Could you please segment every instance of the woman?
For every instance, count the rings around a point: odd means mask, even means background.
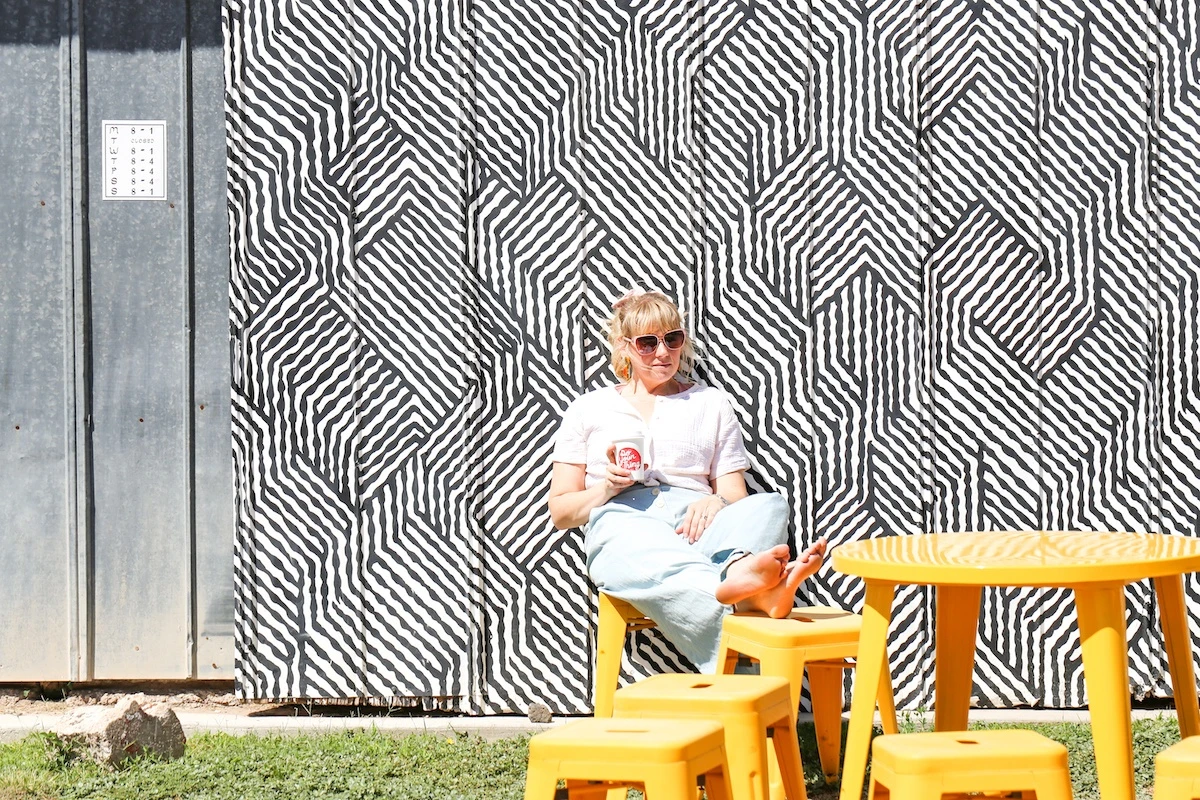
[[[778,493],[748,495],[743,475],[749,463],[732,405],[724,392],[688,380],[696,355],[677,307],[663,293],[634,291],[614,303],[608,333],[614,372],[623,383],[587,393],[568,406],[555,444],[549,506],[556,528],[584,527],[588,575],[601,591],[627,601],[656,622],[666,637],[703,672],[715,672],[721,622],[730,609],[757,610],[778,618],[789,614],[798,584],[820,566],[826,547],[822,539],[793,562],[786,542],[789,508]],[[646,437],[644,481],[637,484],[615,461],[613,441],[632,435]]]

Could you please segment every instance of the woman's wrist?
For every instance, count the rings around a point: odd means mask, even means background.
[[[730,505],[731,501],[727,499],[719,493],[714,492],[713,495],[717,500],[719,500],[723,508],[724,507]]]

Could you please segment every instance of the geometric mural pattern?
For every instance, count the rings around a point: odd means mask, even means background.
[[[792,503],[797,545],[952,529],[1158,530],[1195,536],[1199,517],[1200,165],[1200,12],[1194,1],[860,2],[845,0],[339,0],[333,3],[225,0],[236,492],[237,686],[242,697],[362,698],[479,713],[522,711],[536,701],[564,713],[590,710],[594,608],[578,531],[554,531],[545,505],[552,440],[564,407],[581,392],[613,381],[599,334],[611,300],[635,284],[657,287],[678,298],[704,351],[699,376],[732,396],[752,455],[751,489],[782,491]],[[1086,702],[1073,606],[1066,591],[1014,589],[985,592],[975,679],[980,705],[1076,706]],[[932,701],[932,597],[916,587],[899,593],[890,649],[899,704],[912,707]],[[1170,691],[1152,591],[1136,584],[1128,590],[1132,690],[1140,696]],[[827,568],[801,588],[801,600],[861,607],[862,584]],[[653,631],[633,639],[625,666],[632,675],[687,666]],[[1200,633],[1200,585],[1188,583],[1192,631]]]

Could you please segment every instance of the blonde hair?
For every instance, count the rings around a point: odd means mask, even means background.
[[[683,315],[675,303],[662,292],[634,290],[613,303],[613,313],[607,323],[612,369],[617,378],[623,382],[629,382],[632,372],[632,364],[625,348],[625,338],[632,338],[651,331],[668,331],[685,328]],[[679,373],[691,378],[698,356],[690,332],[685,341],[680,357]]]

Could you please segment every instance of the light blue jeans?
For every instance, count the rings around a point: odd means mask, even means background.
[[[655,622],[670,642],[703,673],[714,673],[723,617],[733,609],[718,602],[714,595],[725,567],[737,554],[760,552],[786,542],[790,508],[779,493],[754,494],[723,508],[694,545],[675,532],[690,504],[706,496],[698,491],[664,486],[630,488],[591,512],[585,531],[586,564],[590,578],[600,591],[628,602]]]

